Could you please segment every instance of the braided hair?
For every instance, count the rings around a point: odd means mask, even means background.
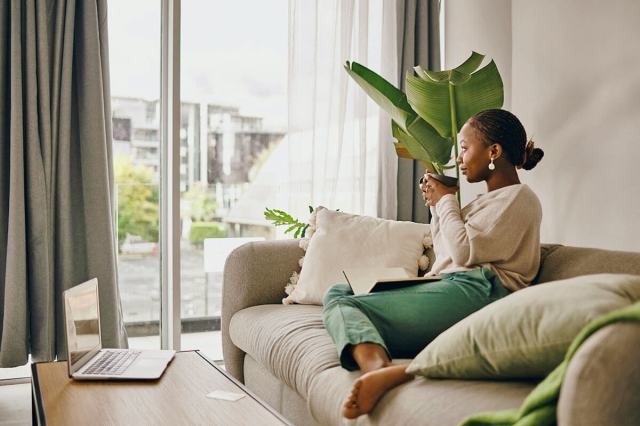
[[[508,111],[501,109],[489,109],[477,113],[468,120],[468,124],[482,134],[485,144],[488,146],[492,144],[500,144],[505,152],[507,158],[514,166],[528,170],[532,169],[543,158],[544,154],[543,150],[535,148],[533,139],[528,141],[525,130],[519,119],[515,115]]]

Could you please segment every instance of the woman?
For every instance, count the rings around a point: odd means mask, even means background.
[[[516,169],[532,169],[545,154],[531,141],[527,142],[525,130],[519,120],[507,110],[493,109],[481,112],[470,118],[460,130],[460,154],[457,160],[468,182],[487,182],[487,193],[480,195],[461,210],[455,198],[458,187],[447,187],[427,174],[420,188],[432,214],[431,227],[436,260],[428,275],[441,275],[441,280],[383,292],[354,296],[347,285],[338,285],[331,288],[325,297],[323,314],[326,327],[337,346],[342,366],[350,370],[361,369],[365,374],[356,381],[343,407],[343,416],[353,418],[371,411],[382,395],[391,388],[413,379],[405,370],[406,366],[390,364],[392,357],[413,357],[439,334],[468,315],[492,302],[529,285],[537,274],[540,261],[540,241],[539,232],[542,215],[539,199],[528,186],[520,183]]]

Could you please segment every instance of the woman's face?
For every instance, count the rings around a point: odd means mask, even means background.
[[[457,160],[460,165],[461,173],[465,175],[468,182],[472,183],[486,180],[490,172],[488,168],[491,156],[491,147],[486,146],[481,138],[481,134],[466,122],[459,133],[460,152]]]

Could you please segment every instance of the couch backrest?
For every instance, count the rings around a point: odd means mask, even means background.
[[[541,249],[541,266],[538,274],[533,284],[575,277],[581,275],[604,273],[624,273],[640,275],[640,252],[613,251],[609,250],[590,248],[566,246],[555,244],[542,244]]]

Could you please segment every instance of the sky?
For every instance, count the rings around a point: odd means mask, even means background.
[[[182,0],[181,35],[181,97],[183,101],[212,103],[239,107],[241,114],[264,117],[266,127],[285,129],[287,121],[287,70],[288,0]],[[161,0],[109,0],[109,40],[112,96],[122,96],[158,99],[160,91],[160,46]]]

